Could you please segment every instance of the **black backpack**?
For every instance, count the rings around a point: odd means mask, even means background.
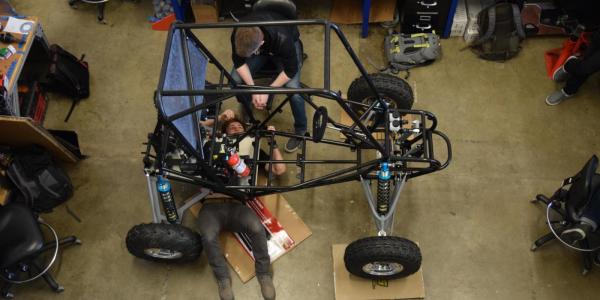
[[[66,172],[60,168],[53,162],[51,154],[43,148],[38,146],[31,146],[16,150],[13,154],[13,159],[6,173],[17,189],[21,193],[15,193],[14,201],[23,202],[32,208],[35,212],[46,212],[50,211],[55,207],[69,199],[73,193],[73,187],[70,179]]]
[[[89,97],[89,73],[88,64],[84,59],[84,55],[79,59],[56,44],[52,44],[49,49],[51,57],[51,64],[45,85],[49,91],[56,92],[72,98],[73,103],[64,122],[68,121],[75,106],[80,100]]]
[[[497,1],[496,3],[481,10],[478,16],[479,37],[474,42],[469,45],[474,52],[481,58],[494,61],[502,61],[507,60],[517,55],[521,48],[520,45],[525,38],[525,34],[521,19],[520,6],[516,3],[509,1]]]

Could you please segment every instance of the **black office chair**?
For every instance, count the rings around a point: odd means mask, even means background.
[[[81,2],[93,4],[97,4],[98,6],[98,13],[97,18],[99,23],[105,24],[104,17],[104,13],[106,2],[110,1],[108,0],[68,0],[68,4],[73,8],[77,8],[76,5],[79,2]]]
[[[600,238],[597,233],[593,233],[587,236],[586,239],[579,241],[577,246],[572,245],[564,241],[560,236],[561,232],[579,223],[584,209],[590,201],[600,201],[600,199],[594,199],[600,196],[600,174],[595,173],[598,166],[598,157],[594,154],[580,172],[574,176],[565,179],[562,186],[549,198],[539,193],[531,203],[541,202],[547,205],[546,213],[546,217],[550,232],[536,240],[531,247],[531,251],[535,251],[540,247],[550,241],[556,239],[569,248],[579,251],[583,253],[583,275],[587,274],[592,266],[592,261],[596,264],[600,264]],[[552,211],[558,214],[559,220],[552,220]],[[593,249],[590,245],[594,245]]]
[[[19,203],[11,203],[5,206],[0,206],[0,281],[4,282],[0,290],[0,294],[3,298],[10,299],[15,296],[9,290],[14,284],[30,282],[42,277],[53,290],[59,294],[65,289],[57,283],[48,271],[56,260],[59,246],[74,244],[81,244],[81,241],[74,236],[70,236],[59,240],[55,230],[36,216],[27,205]],[[44,239],[40,225],[47,227],[52,234],[53,239],[47,243]],[[47,254],[51,254],[49,259]]]

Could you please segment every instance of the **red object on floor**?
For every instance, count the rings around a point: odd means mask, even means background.
[[[47,106],[47,101],[46,97],[44,93],[38,89],[37,102],[33,119],[35,121],[39,124],[43,124],[45,117]]]
[[[163,31],[168,31],[172,23],[176,21],[176,17],[174,13],[163,18],[156,22],[152,23],[152,27],[151,25],[152,30]]]
[[[563,47],[547,50],[544,55],[547,73],[548,77],[552,79],[553,72],[563,65],[567,58],[571,56],[581,52],[583,46],[587,46],[589,43],[589,38],[591,33],[587,32],[582,32],[576,40],[572,40],[571,38],[566,39],[563,43]]]

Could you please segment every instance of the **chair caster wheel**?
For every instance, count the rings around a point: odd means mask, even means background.
[[[14,299],[14,294],[7,292],[2,294],[2,298],[7,299]]]
[[[55,289],[53,290],[57,293],[61,293],[64,292],[65,288],[63,286],[59,286]]]
[[[582,276],[586,276],[589,272],[591,270],[587,269],[584,269],[582,272]]]
[[[535,252],[538,248],[539,247],[535,244],[534,244],[530,247],[530,251]]]
[[[82,241],[79,239],[77,239],[73,242],[77,245],[82,245]]]

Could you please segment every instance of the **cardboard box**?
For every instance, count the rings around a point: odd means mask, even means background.
[[[346,270],[343,259],[346,244],[336,244],[332,246],[335,299],[340,300],[387,299],[421,299],[425,298],[425,293],[422,269],[408,277],[392,280],[371,280],[358,277],[351,274]]]
[[[296,248],[300,243],[309,237],[312,233],[306,224],[300,218],[282,195],[278,194],[276,195],[269,195],[261,198],[264,204],[277,219],[281,225],[293,240],[294,243],[285,253],[289,252]],[[221,233],[220,240],[225,257],[242,282],[246,283],[255,276],[254,261],[246,252],[235,237],[233,233],[225,231]],[[197,217],[201,208],[201,204],[197,204],[190,209],[193,215]]]
[[[468,16],[467,11],[466,4],[465,0],[459,0],[457,4],[456,10],[453,19],[450,36],[456,36],[460,37],[464,36],[468,21]]]
[[[332,7],[329,20],[334,23],[345,24],[362,24],[362,0],[333,0]],[[377,1],[372,1],[369,16],[369,23],[374,23],[390,21],[394,19],[396,4],[397,0],[379,0]]]
[[[217,9],[215,6],[206,4],[193,4],[192,7],[193,12],[196,23],[214,23],[218,22],[218,18]]]
[[[283,226],[278,220],[264,204],[264,202],[259,198],[254,198],[246,202],[246,205],[251,208],[260,219],[263,225],[267,231],[269,236],[267,243],[268,249],[268,253],[270,257],[270,261],[273,262],[292,248],[295,243],[293,239],[289,235]],[[252,247],[250,239],[247,234],[235,232],[234,235],[238,241],[243,247],[247,254],[254,258],[252,251]]]

